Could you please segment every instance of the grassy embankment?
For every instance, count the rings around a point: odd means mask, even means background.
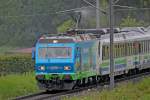
[[[115,89],[110,91],[108,90],[104,90],[101,92],[94,91],[88,92],[86,94],[78,96],[77,98],[77,96],[69,97],[65,97],[62,99],[67,100],[150,100],[150,78],[146,78],[144,79],[138,83],[137,84],[129,83],[124,83],[120,85],[116,88]]]
[[[30,93],[33,93],[38,91],[38,89],[36,85],[36,80],[35,82],[34,74],[32,73],[27,73],[29,74],[24,75],[26,74],[20,75],[9,75],[1,77],[0,78],[0,100],[5,100],[13,98],[17,96],[26,95]]]

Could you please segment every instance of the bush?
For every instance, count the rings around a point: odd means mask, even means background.
[[[139,21],[135,18],[133,18],[129,16],[128,17],[124,19],[123,18],[121,23],[120,26],[123,27],[131,27],[144,26],[145,23],[143,21]]]
[[[22,73],[29,72],[34,70],[34,61],[32,60],[30,55],[1,55],[0,58],[0,76],[10,74],[18,73]]]

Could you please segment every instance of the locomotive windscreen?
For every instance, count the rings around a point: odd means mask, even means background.
[[[38,54],[39,58],[71,58],[72,56],[72,48],[70,47],[43,47],[38,49]]]

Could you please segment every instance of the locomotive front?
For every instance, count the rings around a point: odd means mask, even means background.
[[[61,37],[47,37],[43,38],[43,37],[39,39],[36,45],[35,52],[35,66],[36,78],[38,85],[41,88],[39,89],[49,90],[47,91],[51,90],[72,89],[74,83],[72,75],[74,74],[74,53],[75,44],[74,44],[72,39]]]

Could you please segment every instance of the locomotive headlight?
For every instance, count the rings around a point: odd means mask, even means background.
[[[64,70],[71,70],[71,67],[69,66],[64,66]]]
[[[45,66],[40,66],[39,69],[40,70],[44,71],[45,70]]]

